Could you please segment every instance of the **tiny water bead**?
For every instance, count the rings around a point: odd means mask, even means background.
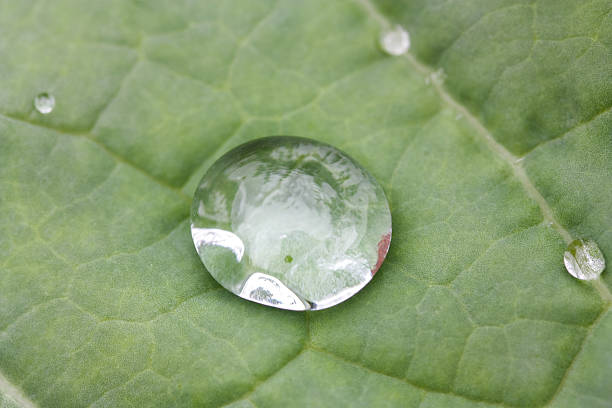
[[[55,100],[54,96],[46,92],[44,92],[37,95],[34,100],[34,105],[36,109],[41,113],[45,115],[51,113],[54,108],[55,104]]]
[[[605,268],[605,260],[603,254],[595,241],[587,239],[576,239],[569,244],[564,254],[564,263],[567,270],[573,277],[583,280],[593,280],[598,278]]]
[[[433,83],[441,85],[443,84],[447,77],[447,75],[442,67],[430,74],[431,80]]]
[[[391,236],[391,215],[387,199],[380,185],[364,168],[343,152],[329,145],[303,138],[284,136],[273,136],[254,140],[229,151],[214,163],[204,176],[195,193],[191,213],[191,233],[198,254],[211,275],[226,289],[248,300],[279,308],[294,310],[316,310],[331,307],[351,297],[368,283],[381,265],[389,248]]]
[[[407,52],[410,46],[410,38],[408,32],[403,27],[396,25],[394,27],[384,30],[380,38],[380,44],[383,50],[390,55],[397,56],[401,55]]]

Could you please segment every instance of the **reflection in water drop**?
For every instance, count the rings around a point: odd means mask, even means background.
[[[586,239],[576,239],[568,245],[568,247],[564,254],[564,263],[567,270],[572,276],[582,280],[596,280],[605,268],[605,260],[603,254],[595,241]]]
[[[209,228],[191,228],[193,242],[199,254],[203,246],[219,246],[231,250],[235,255],[237,262],[241,262],[244,252],[244,245],[240,238],[231,232],[219,229]]]
[[[381,266],[387,254],[390,244],[391,237],[391,233],[389,232],[382,237],[378,244],[378,258],[376,264],[372,270],[373,276],[378,270]]]
[[[385,258],[391,238],[391,215],[384,191],[370,174],[346,154],[331,146],[307,139],[292,137],[268,137],[244,144],[227,153],[211,166],[195,193],[191,214],[193,240],[198,253],[210,274],[225,288],[242,297],[271,306],[294,310],[317,310],[332,306],[352,296],[368,283]]]
[[[405,31],[403,27],[396,25],[395,27],[385,30],[381,35],[380,40],[380,44],[383,50],[387,53],[394,56],[398,56],[403,54],[407,52],[410,46],[410,38],[408,32]]]
[[[55,100],[54,96],[46,92],[43,92],[36,96],[34,100],[34,105],[37,110],[41,113],[45,115],[51,113],[54,108],[55,104]]]
[[[296,310],[300,311],[310,309],[308,302],[303,301],[293,292],[277,279],[271,276],[259,272],[251,275],[246,281],[239,295],[246,299],[270,306],[278,307],[290,310]]]

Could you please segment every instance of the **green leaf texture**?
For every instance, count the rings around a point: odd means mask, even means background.
[[[569,238],[594,238],[612,262],[612,1],[608,0],[445,0],[279,1],[0,0],[0,407],[480,407],[612,407],[612,274],[608,270],[593,284],[577,281],[564,270],[561,256]],[[319,312],[299,313],[276,310],[242,300],[222,289],[202,267],[191,242],[187,220],[193,189],[209,165],[226,150],[247,140],[274,134],[298,135],[328,142],[351,154],[380,180],[392,204],[394,231],[389,257],[374,279],[361,293],[339,306]],[[377,47],[381,29],[399,22],[412,34],[410,54],[391,58]],[[33,108],[33,99],[39,92],[51,92],[57,101],[53,113],[43,116]]]

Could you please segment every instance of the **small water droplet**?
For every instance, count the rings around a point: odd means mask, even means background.
[[[598,278],[605,268],[605,260],[603,254],[595,241],[587,239],[576,239],[569,244],[564,254],[564,263],[567,270],[572,276],[582,280],[593,280]]]
[[[447,77],[447,75],[442,67],[436,71],[430,74],[432,82],[441,85],[443,84]]]
[[[369,173],[346,154],[331,146],[307,139],[294,137],[267,137],[244,144],[227,153],[211,166],[195,193],[191,214],[192,238],[199,256],[209,272],[222,286],[243,298],[270,306],[292,310],[317,310],[333,306],[351,297],[371,280],[386,256],[391,240],[391,217],[388,202],[381,187]]]
[[[45,115],[51,113],[54,108],[55,104],[55,100],[54,96],[46,92],[43,92],[36,96],[34,100],[34,105],[37,110],[41,113]]]
[[[381,35],[380,40],[380,44],[383,50],[390,55],[397,56],[401,55],[407,52],[410,47],[410,37],[407,31],[399,25],[393,27],[384,31]]]

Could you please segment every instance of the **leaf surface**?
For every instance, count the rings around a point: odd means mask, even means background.
[[[575,280],[564,269],[562,258],[567,240],[579,237],[595,239],[608,259],[612,259],[612,73],[612,1],[499,0],[445,1],[273,1],[177,2],[4,0],[0,2],[0,388],[0,407],[208,406],[213,407],[351,406],[382,407],[610,406],[612,402],[612,319],[609,271],[593,285]],[[213,161],[230,148],[250,139],[275,134],[299,135],[328,142],[351,154],[380,180],[391,202],[394,228],[390,254],[375,278],[361,293],[337,307],[313,313],[283,312],[245,301],[223,290],[204,269],[191,243],[187,219],[193,188]],[[376,45],[382,28],[400,22],[411,33],[412,53],[401,57],[388,57]],[[55,95],[56,109],[43,117],[31,102],[42,91]]]

